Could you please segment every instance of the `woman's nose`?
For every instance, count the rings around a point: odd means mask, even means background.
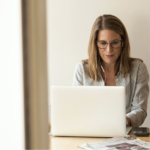
[[[111,46],[109,42],[106,48],[107,51],[110,52],[112,51],[112,47]]]

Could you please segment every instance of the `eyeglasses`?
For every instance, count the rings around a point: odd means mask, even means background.
[[[115,49],[121,47],[121,44],[123,48],[122,40],[116,40],[112,42],[111,41],[110,46]],[[105,49],[108,45],[109,44],[105,41],[96,41],[97,45],[100,49]]]

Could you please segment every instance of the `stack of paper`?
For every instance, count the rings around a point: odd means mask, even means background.
[[[116,137],[112,138],[98,142],[90,143],[86,143],[79,146],[79,147],[83,148],[87,150],[112,150],[121,149],[128,150],[126,149],[131,150],[129,149],[134,150],[150,150],[150,142],[146,142],[141,140],[137,138],[135,138],[129,135],[125,136],[119,137]]]

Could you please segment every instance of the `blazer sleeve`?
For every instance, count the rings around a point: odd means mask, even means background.
[[[148,95],[149,97],[149,87],[148,83],[149,79],[149,76],[146,65],[143,63],[142,63],[138,66],[137,77],[135,88],[135,91],[131,107],[131,112],[125,115],[130,118],[132,127],[138,127],[142,125],[147,115]]]
[[[82,86],[83,84],[83,62],[80,62],[76,65],[73,78],[73,82],[72,85],[75,86]]]

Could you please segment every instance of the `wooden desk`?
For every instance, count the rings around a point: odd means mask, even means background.
[[[83,149],[78,147],[78,145],[84,144],[86,142],[90,143],[93,142],[97,142],[105,139],[109,139],[107,138],[94,138],[78,137],[56,137],[50,136],[49,141],[50,139],[50,150],[83,150]],[[136,138],[138,138],[144,141],[150,142],[150,136],[148,137],[138,137]],[[132,132],[131,130],[130,135],[133,135],[131,136],[136,137],[135,135],[132,134]]]

